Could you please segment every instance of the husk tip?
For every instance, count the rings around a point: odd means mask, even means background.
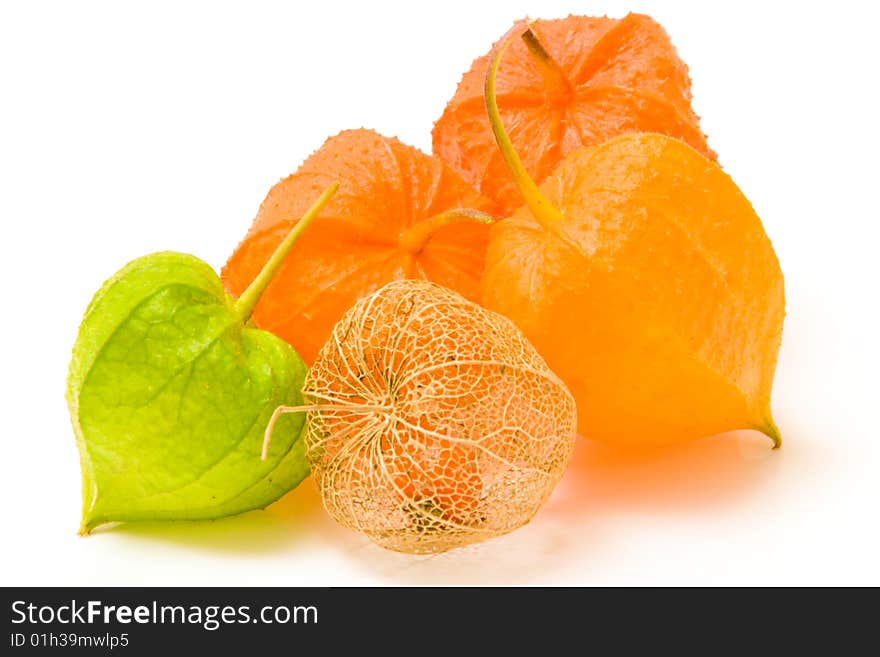
[[[773,419],[769,414],[764,421],[763,424],[756,426],[756,429],[768,437],[773,443],[772,449],[775,450],[781,448],[783,442],[781,433]]]

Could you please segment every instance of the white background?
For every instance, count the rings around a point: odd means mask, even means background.
[[[358,585],[365,584],[880,584],[880,436],[878,430],[878,185],[880,181],[877,8],[868,2],[557,2],[546,0],[381,3],[324,1],[311,3],[182,3],[4,2],[0,10],[0,280],[3,284],[0,484],[3,497],[0,584]],[[340,129],[367,126],[429,150],[431,128],[463,72],[518,16],[559,17],[571,12],[623,16],[628,9],[648,12],[664,24],[692,72],[695,107],[724,166],[752,200],[777,250],[786,278],[788,312],[774,395],[775,415],[787,441],[780,452],[771,452],[764,437],[743,432],[649,453],[624,453],[580,440],[573,465],[547,505],[530,526],[490,543],[430,558],[388,553],[334,524],[324,512],[310,479],[270,509],[212,523],[122,526],[79,538],[80,485],[77,455],[63,394],[69,354],[83,310],[100,283],[132,257],[167,248],[194,253],[219,268],[242,237],[269,187]]]

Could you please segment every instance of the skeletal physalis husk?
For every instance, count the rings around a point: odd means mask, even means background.
[[[505,317],[474,304],[451,290],[425,281],[405,280],[391,283],[356,303],[341,319],[315,361],[302,392],[308,404],[307,453],[327,510],[340,524],[363,533],[383,547],[409,553],[435,553],[505,534],[527,523],[547,499],[571,458],[576,432],[576,411],[573,397],[515,325]]]

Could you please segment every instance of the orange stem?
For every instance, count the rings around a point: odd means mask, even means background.
[[[526,29],[521,38],[525,43],[529,51],[538,65],[551,98],[562,101],[570,99],[574,92],[574,88],[559,65],[550,55],[531,29]]]
[[[416,255],[422,251],[428,242],[439,229],[450,224],[465,221],[488,224],[493,222],[493,217],[486,213],[468,208],[459,208],[435,215],[410,227],[401,234],[399,242],[402,247],[414,255]]]

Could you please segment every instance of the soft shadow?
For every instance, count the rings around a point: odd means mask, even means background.
[[[772,450],[770,441],[763,435],[752,431],[737,431],[679,445],[643,450],[613,447],[592,441],[580,440],[567,475],[561,485],[563,494],[557,498],[552,511],[577,517],[583,512],[594,514],[617,513],[628,510],[649,510],[653,513],[680,514],[714,510],[761,494],[764,485],[782,465],[786,457],[786,449]]]
[[[598,543],[582,544],[572,532],[547,531],[542,522],[536,520],[525,527],[505,536],[436,555],[408,555],[389,551],[370,543],[364,536],[349,541],[349,546],[336,546],[348,558],[357,562],[359,567],[392,585],[484,585],[488,586],[523,585],[546,581],[549,575],[560,572],[560,555],[578,554],[580,559],[589,560],[591,550],[602,547]]]
[[[211,521],[159,522],[125,523],[98,529],[95,533],[107,531],[130,540],[163,542],[195,551],[208,550],[229,553],[271,553],[291,550],[304,538],[314,533],[315,526],[324,515],[319,494],[312,479],[308,478],[292,491],[265,509],[246,513],[236,516]]]
[[[718,513],[723,508],[760,496],[785,460],[785,448],[773,451],[767,438],[750,430],[725,434],[682,445],[645,450],[615,448],[580,438],[568,471],[539,515],[526,527],[492,541],[434,556],[415,556],[390,553],[364,541],[341,548],[348,556],[390,583],[418,585],[467,584],[483,585],[526,584],[545,581],[566,570],[564,565],[575,561],[587,565],[607,549],[602,537],[611,521],[618,523],[629,514],[687,514]]]
[[[195,551],[210,550],[233,554],[293,552],[306,537],[316,537],[325,549],[334,550],[389,584],[422,585],[470,584],[475,585],[529,584],[555,581],[559,573],[567,572],[566,565],[577,561],[581,571],[591,563],[600,563],[615,541],[604,537],[622,522],[638,522],[639,515],[676,514],[686,516],[714,513],[763,495],[786,460],[786,447],[773,452],[765,436],[743,430],[677,446],[638,451],[611,447],[580,438],[568,471],[541,512],[530,524],[508,535],[493,540],[438,555],[418,556],[394,553],[375,546],[363,536],[337,526],[323,510],[317,487],[311,477],[268,509],[212,522],[123,524],[106,530],[133,540],[161,541]]]

